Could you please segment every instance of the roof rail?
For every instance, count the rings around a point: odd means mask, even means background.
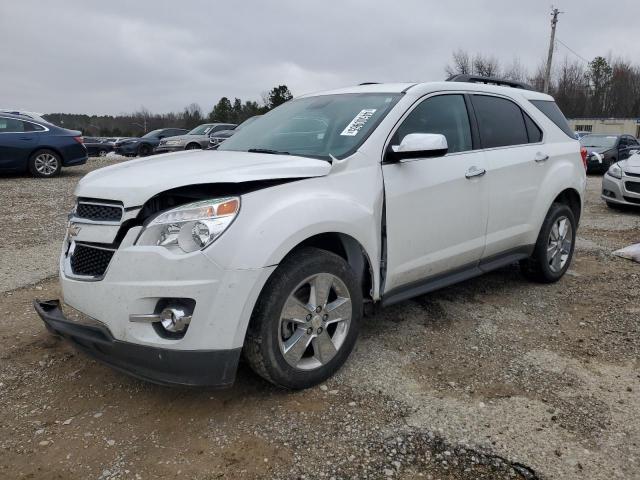
[[[485,84],[503,86],[528,90],[534,90],[533,87],[525,83],[493,77],[487,77],[465,74],[460,74],[458,75],[454,75],[448,78],[447,81],[454,82],[480,83]]]
[[[362,82],[364,83],[360,83],[359,86],[370,85],[380,84],[378,83],[380,82]]]

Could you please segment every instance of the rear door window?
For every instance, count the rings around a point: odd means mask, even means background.
[[[567,135],[573,139],[575,139],[574,133],[571,129],[564,115],[557,105],[554,101],[540,100],[530,100],[531,103],[543,113]]]
[[[483,148],[492,148],[516,145],[521,145],[529,143],[529,138],[522,110],[513,102],[503,98],[476,94],[471,96],[478,123],[481,142]]]

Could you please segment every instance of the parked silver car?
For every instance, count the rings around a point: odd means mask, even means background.
[[[208,148],[209,144],[210,136],[215,133],[224,130],[232,130],[236,128],[237,124],[223,123],[206,123],[198,126],[186,134],[162,139],[154,151],[156,153],[164,153],[185,150]]]
[[[627,205],[640,206],[640,150],[636,150],[628,159],[617,162],[610,166],[603,178],[602,187],[602,198],[610,208],[621,205]]]

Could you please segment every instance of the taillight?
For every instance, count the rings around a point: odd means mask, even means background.
[[[80,144],[83,144],[84,142],[84,140],[82,136],[75,136],[77,137],[73,137],[75,141],[76,141]]]
[[[587,157],[588,153],[586,148],[585,147],[581,147],[580,151],[583,163],[585,170],[587,169]]]

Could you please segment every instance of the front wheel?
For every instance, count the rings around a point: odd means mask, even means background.
[[[137,151],[137,155],[141,157],[144,157],[150,155],[152,151],[151,147],[147,144],[144,144],[140,145]]]
[[[554,203],[551,207],[544,221],[536,243],[533,255],[528,259],[521,261],[521,268],[524,275],[531,280],[543,283],[552,283],[559,280],[569,268],[575,248],[576,230],[576,221],[573,212],[566,204]]]
[[[245,340],[243,352],[246,359],[254,371],[267,380],[281,387],[293,389],[307,388],[322,382],[331,376],[344,364],[355,344],[362,315],[362,292],[354,272],[344,259],[332,253],[316,248],[304,248],[290,255],[280,264],[266,284],[254,309]]]

